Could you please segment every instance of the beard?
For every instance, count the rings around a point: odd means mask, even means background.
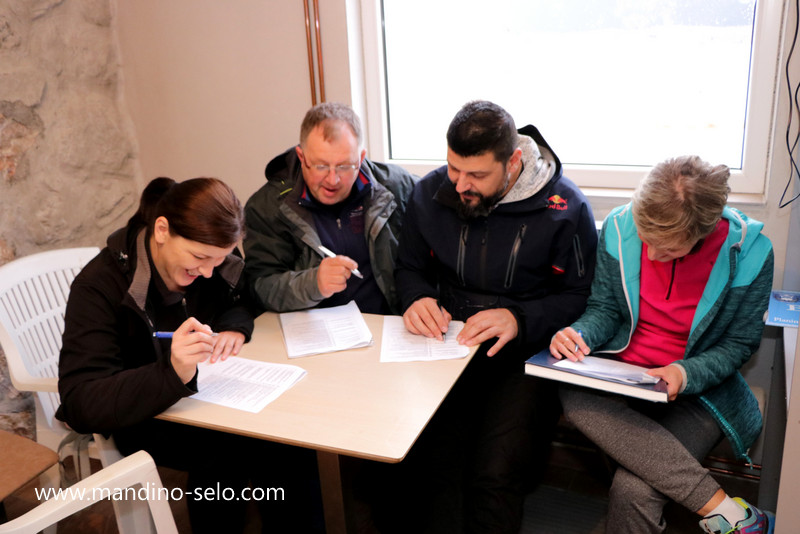
[[[488,197],[478,193],[469,193],[467,196],[477,200],[475,203],[465,203],[463,199],[459,198],[459,203],[457,207],[457,212],[462,219],[471,219],[488,216],[492,210],[503,197],[502,190]]]
[[[488,216],[494,208],[505,195],[510,179],[510,175],[506,175],[505,179],[497,191],[491,195],[485,196],[477,192],[466,192],[459,197],[459,203],[457,209],[458,215],[463,219],[471,219]],[[473,203],[466,203],[462,197],[466,197],[477,200]]]

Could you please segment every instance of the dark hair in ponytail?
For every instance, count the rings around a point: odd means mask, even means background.
[[[152,232],[155,220],[162,216],[166,218],[169,224],[170,233],[200,243],[225,248],[237,243],[244,237],[245,231],[244,217],[242,205],[230,187],[217,178],[194,178],[179,183],[169,178],[160,177],[154,179],[147,185],[142,193],[138,210],[129,221],[129,225],[145,225]]]

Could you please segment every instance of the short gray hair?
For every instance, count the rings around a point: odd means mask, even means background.
[[[634,221],[640,233],[658,241],[666,243],[694,242],[704,238],[712,232],[720,219],[730,191],[728,184],[730,169],[724,165],[711,165],[695,155],[672,158],[658,164],[641,181],[633,195],[632,204]]]
[[[362,146],[362,133],[360,120],[352,108],[342,103],[330,102],[324,102],[309,109],[304,118],[301,125],[300,136],[300,145],[302,146],[313,129],[322,124],[323,128],[323,138],[327,141],[335,140],[338,134],[337,123],[345,123],[351,130],[358,142],[359,148]]]

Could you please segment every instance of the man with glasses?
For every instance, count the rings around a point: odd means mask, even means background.
[[[414,183],[414,177],[400,167],[372,162],[364,156],[360,120],[351,108],[340,103],[323,103],[309,109],[301,125],[300,144],[269,161],[265,173],[267,181],[245,204],[247,234],[243,242],[247,272],[255,299],[266,310],[282,312],[318,307],[330,307],[355,301],[363,313],[399,314],[399,300],[396,293],[393,274],[399,233],[407,200]]]

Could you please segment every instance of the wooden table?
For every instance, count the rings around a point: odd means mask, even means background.
[[[255,414],[189,398],[182,399],[158,418],[317,450],[326,526],[328,534],[352,531],[352,515],[347,487],[342,484],[341,455],[393,463],[404,458],[475,352],[462,359],[425,362],[379,363],[383,316],[363,314],[374,339],[373,346],[293,359],[287,357],[277,314],[265,313],[256,319],[253,340],[243,348],[240,356],[257,360],[297,365],[305,369],[308,375],[260,412]]]

